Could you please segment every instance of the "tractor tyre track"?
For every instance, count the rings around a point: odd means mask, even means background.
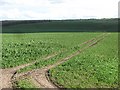
[[[87,41],[81,44],[85,44],[90,43],[89,45],[82,48],[83,49],[78,50],[72,54],[68,56],[67,57],[60,60],[54,64],[53,65],[49,65],[43,68],[30,71],[26,72],[27,73],[23,73],[19,75],[16,75],[18,76],[14,79],[17,80],[18,80],[30,75],[34,80],[33,84],[34,83],[38,83],[41,88],[55,88],[59,89],[61,87],[59,86],[50,80],[48,72],[50,69],[54,68],[59,65],[65,62],[73,57],[77,56],[78,55],[84,51],[85,50],[95,45],[99,42],[104,39],[106,35],[107,35],[109,34],[105,34],[101,35],[97,37]]]
[[[1,72],[0,77],[0,89],[5,88],[12,88],[13,85],[11,84],[15,82],[13,82],[14,80],[14,78],[17,73],[17,70],[19,70],[28,66],[35,64],[37,61],[33,61],[35,62],[29,62],[31,63],[21,65],[16,67],[3,69],[0,69],[0,74]],[[53,57],[54,57],[60,53],[60,52],[56,52],[58,53],[54,53],[47,56],[43,58],[43,60],[47,60]],[[63,52],[64,48],[63,50],[61,52]]]

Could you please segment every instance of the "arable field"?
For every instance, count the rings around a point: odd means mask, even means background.
[[[67,33],[35,33],[33,34],[3,34],[2,37],[2,68],[7,68],[16,66],[27,63],[34,60],[34,61],[37,60],[43,59],[40,57],[46,56],[50,54],[60,52],[58,51],[69,50],[73,50],[79,48],[79,44],[83,42],[100,34],[100,33]]]
[[[25,65],[26,64],[33,63],[25,67],[20,69],[20,68],[15,71],[13,77],[14,77],[17,72],[17,74],[15,78],[15,86],[19,88],[41,88],[46,87],[55,88],[53,87],[62,88],[107,88],[116,88],[118,85],[118,33],[109,32],[70,32],[62,32],[56,33],[58,32],[54,32],[50,33],[33,33],[11,34],[2,34],[2,67],[3,71],[4,69],[9,71],[9,67],[14,69],[14,71],[17,66]],[[18,79],[19,75],[21,77]],[[48,83],[48,78],[50,79]],[[34,63],[31,62],[36,62]],[[35,84],[38,83],[37,85]]]
[[[50,77],[53,82],[57,84],[66,88],[91,88],[95,87],[99,88],[106,87],[106,88],[111,87],[117,87],[118,85],[118,37],[117,33],[112,33],[102,41],[96,45],[91,48],[88,49],[79,55],[60,65],[55,68],[51,69],[49,72],[51,76]]]
[[[0,71],[2,71],[2,77],[0,76],[1,81],[2,85],[0,83],[0,89],[3,88],[114,88],[118,87],[118,49],[118,32],[117,34],[118,19],[116,18],[110,19],[88,19],[66,20],[18,20],[2,21],[2,34],[2,58]]]

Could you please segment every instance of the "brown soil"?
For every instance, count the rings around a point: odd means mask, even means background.
[[[0,88],[12,88],[11,79],[16,71],[27,66],[34,64],[36,62],[31,62],[33,63],[30,63],[18,66],[14,68],[4,69],[0,69],[1,73],[0,80],[1,78],[0,82],[1,80],[1,86],[0,84],[1,87]]]
[[[27,67],[28,66],[35,64],[37,61],[31,62],[32,63],[24,64],[24,65],[21,65],[13,68],[7,68],[7,69],[0,69],[0,89],[2,89],[2,88],[12,88],[12,80],[14,80],[14,75],[16,75],[16,72],[17,70]],[[45,60],[49,59],[57,55],[58,53],[51,54],[46,57],[43,58]],[[59,52],[60,53],[60,52]]]

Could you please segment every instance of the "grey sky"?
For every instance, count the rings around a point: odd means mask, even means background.
[[[118,1],[120,0],[0,0],[0,20],[10,20],[27,19],[72,19],[89,18],[117,18],[118,16]]]
[[[118,16],[120,19],[120,2],[119,0],[118,7]]]

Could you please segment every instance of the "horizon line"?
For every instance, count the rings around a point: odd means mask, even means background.
[[[62,20],[60,21],[65,20],[82,20],[95,19],[119,19],[120,17],[116,18],[86,18],[74,19],[12,19],[14,20],[10,19],[0,20],[1,21],[25,21],[29,20],[27,21],[33,20],[37,21],[38,20],[52,20],[50,21],[54,20],[52,21],[57,20]]]

